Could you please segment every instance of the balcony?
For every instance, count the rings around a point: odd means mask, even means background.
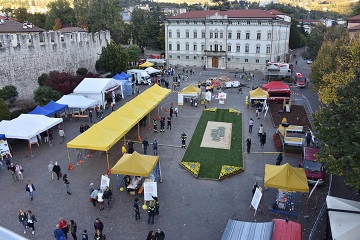
[[[204,55],[208,57],[226,57],[226,51],[216,51],[204,50]]]

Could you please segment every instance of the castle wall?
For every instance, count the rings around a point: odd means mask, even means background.
[[[78,68],[82,67],[87,68],[90,72],[95,72],[95,64],[101,53],[102,47],[105,47],[110,41],[110,31],[102,31],[98,33],[68,33],[52,32],[28,34],[16,34],[16,36],[8,34],[0,35],[0,88],[10,84],[15,86],[19,94],[19,99],[32,99],[34,95],[34,91],[39,87],[37,80],[40,75],[44,73],[49,73],[50,71],[71,72],[75,73]],[[18,44],[14,47],[11,40],[15,37]]]

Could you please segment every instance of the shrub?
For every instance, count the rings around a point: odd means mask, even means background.
[[[273,143],[274,141],[275,148],[278,152],[282,152],[283,150],[283,144],[279,133],[274,133],[273,138]]]
[[[38,82],[39,86],[44,86],[46,81],[48,80],[49,76],[48,74],[44,73],[42,74],[38,77]]]
[[[5,101],[9,101],[9,103],[12,103],[17,98],[18,94],[16,87],[12,85],[7,85],[1,89],[0,94],[1,98]]]
[[[46,105],[49,101],[53,100],[56,101],[61,98],[61,94],[57,91],[52,89],[52,88],[45,86],[41,86],[43,87],[39,87],[34,93],[35,96],[34,97],[35,103],[41,106],[42,106]]]
[[[84,76],[88,73],[88,69],[86,68],[78,68],[76,72],[77,75]]]
[[[0,120],[10,120],[11,116],[10,112],[7,105],[6,105],[5,101],[1,98],[0,99]]]

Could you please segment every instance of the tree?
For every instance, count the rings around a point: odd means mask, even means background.
[[[324,39],[325,34],[327,30],[326,26],[322,24],[319,24],[313,28],[308,38],[306,46],[307,48],[306,52],[304,52],[305,58],[307,59],[311,59],[315,60],[319,50],[320,50],[322,44]]]
[[[35,13],[33,14],[28,14],[28,20],[36,26],[42,28],[46,28],[45,23],[46,23],[46,19],[47,15],[40,13]]]
[[[45,73],[41,74],[38,78],[38,82],[39,86],[44,86],[45,84],[45,83],[49,77],[49,75]]]
[[[28,17],[28,13],[26,8],[18,8],[14,10],[12,16],[13,17],[19,22],[22,23],[29,20]]]
[[[127,52],[129,57],[129,61],[132,62],[138,62],[139,60],[139,56],[141,52],[141,48],[140,50],[139,46],[135,45],[131,45],[130,47],[126,49]]]
[[[6,85],[8,86],[3,87],[0,92],[0,95],[3,100],[8,101],[11,103],[12,102],[18,97],[18,92],[15,86],[11,85]]]
[[[9,110],[7,105],[4,100],[0,97],[0,121],[3,120],[10,120],[11,118],[11,114]]]
[[[212,0],[211,2],[216,4],[217,5],[217,9],[230,9],[230,2],[227,0]]]
[[[88,72],[88,69],[86,68],[78,68],[76,72],[77,75],[85,76]]]
[[[62,24],[60,18],[56,18],[55,21],[54,25],[52,29],[55,31],[56,31],[62,28]]]
[[[106,46],[102,48],[102,51],[100,57],[96,62],[96,70],[104,72],[110,72],[114,75],[126,69],[129,58],[127,51],[124,48],[117,44],[113,42],[112,42]]]
[[[351,16],[353,16],[360,15],[360,3],[359,1],[355,3],[354,2],[354,6],[352,10]]]
[[[61,98],[61,94],[57,91],[47,86],[41,86],[35,90],[34,93],[34,97],[35,103],[41,106],[43,106],[45,105],[52,100],[56,101],[60,99]]]
[[[297,20],[293,19],[292,20],[290,30],[289,45],[290,49],[296,49],[301,47],[304,46],[305,42],[304,41],[305,37],[301,32],[301,28],[298,27],[299,23]]]
[[[87,22],[87,16],[89,4],[90,1],[88,0],[74,0],[74,10],[76,21],[78,26],[80,26],[84,23]]]
[[[76,76],[70,73],[54,71],[53,71],[49,73],[49,78],[45,81],[44,85],[49,87],[64,95],[72,93],[73,91],[76,87],[84,78],[84,76],[76,75]]]
[[[59,18],[61,21],[63,26],[74,26],[76,23],[75,17],[75,13],[73,8],[71,8],[70,3],[66,0],[57,0],[53,2],[51,2],[46,6],[50,9],[46,18],[46,29],[52,29],[53,26],[55,22],[55,19]]]
[[[97,32],[101,30],[111,30],[115,23],[122,21],[120,13],[121,12],[121,8],[119,4],[119,1],[115,0],[93,0],[89,2],[88,13],[87,17],[89,29],[90,32]]]

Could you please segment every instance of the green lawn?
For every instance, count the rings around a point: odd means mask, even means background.
[[[228,109],[219,109],[215,112],[204,111],[200,118],[190,143],[182,160],[185,162],[198,162],[201,164],[198,178],[207,178],[218,179],[222,165],[227,165],[243,167],[242,150],[242,114],[230,113]],[[227,122],[232,123],[232,136],[231,149],[229,150],[213,148],[201,148],[200,146],[208,121]]]

